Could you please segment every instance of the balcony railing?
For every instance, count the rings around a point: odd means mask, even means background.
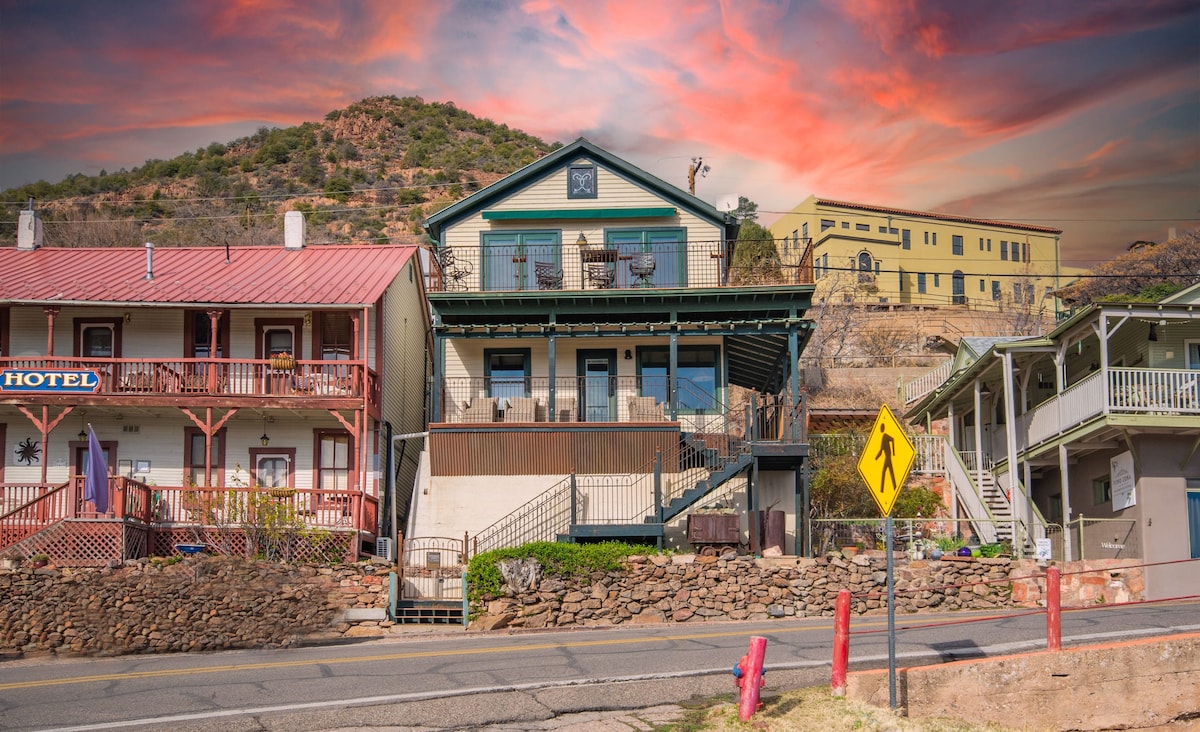
[[[110,510],[103,516],[88,512],[92,504],[84,501],[84,476],[75,476],[60,486],[0,484],[8,510],[0,516],[0,546],[11,545],[58,521],[75,518],[110,518],[123,519],[157,527],[215,526],[239,529],[254,524],[254,508],[266,499],[283,506],[305,527],[347,531],[358,529],[374,535],[378,519],[378,498],[355,491],[315,489],[289,489],[277,490],[243,487],[220,487],[208,489],[192,487],[153,486],[120,476],[109,477]]]
[[[1079,425],[1101,414],[1200,415],[1200,372],[1191,370],[1108,368],[1089,375],[1060,394],[1038,405],[1020,418],[1017,433],[1017,448],[1022,450]],[[1105,400],[1103,377],[1108,374],[1108,392]]]
[[[288,363],[266,359],[243,360],[229,359],[135,359],[56,357],[0,358],[0,394],[44,392],[49,374],[59,371],[85,371],[94,373],[98,383],[93,396],[232,396],[341,399],[362,398],[364,384],[373,401],[378,400],[378,382],[375,374],[360,363],[348,361],[298,360]],[[21,371],[35,372],[41,376],[22,375]]]
[[[552,380],[548,377],[448,377],[440,380],[440,388],[430,390],[435,397],[440,393],[440,401],[432,411],[439,421],[452,423],[507,422],[519,423],[542,422],[572,423],[581,422],[611,422],[640,423],[672,421],[670,381],[666,376],[614,377],[563,376]],[[685,379],[681,379],[675,393],[677,419],[686,431],[697,431],[698,425],[707,424],[712,415],[724,411],[716,396]],[[552,388],[554,393],[554,409],[550,410],[550,397]]]
[[[575,291],[729,287],[801,284],[800,268],[765,267],[757,264],[745,267],[729,265],[726,245],[718,241],[684,243],[623,244],[582,246],[567,244],[443,247],[434,259],[430,292],[499,292],[553,290]]]

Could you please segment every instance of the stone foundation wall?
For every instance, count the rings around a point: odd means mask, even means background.
[[[358,564],[335,566],[284,564],[225,557],[196,557],[172,564],[139,559],[114,569],[67,569],[23,567],[0,574],[0,657],[47,652],[65,655],[111,655],[293,646],[303,640],[380,633],[376,626],[387,625],[388,578],[392,565]],[[358,623],[347,622],[346,615],[369,617]]]
[[[886,612],[886,556],[865,555],[811,559],[789,557],[756,559],[748,556],[709,557],[693,555],[633,557],[626,572],[595,573],[579,582],[547,577],[525,592],[506,588],[505,596],[485,598],[484,605],[472,608],[471,629],[526,628],[730,620],[756,620],[793,617],[832,616],[839,590],[848,588],[852,594],[851,612],[860,615]],[[1038,606],[1043,600],[1043,587],[1035,577],[1045,573],[1033,560],[944,558],[940,561],[896,561],[893,568],[897,612],[972,610]],[[1133,562],[1109,561],[1065,565],[1060,598],[1064,606],[1111,602],[1141,598],[1142,569],[1127,566]],[[1099,574],[1069,574],[1087,569],[1084,565],[1105,565]],[[1095,594],[1100,584],[1105,594]]]

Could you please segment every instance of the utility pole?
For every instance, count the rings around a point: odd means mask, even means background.
[[[702,178],[709,172],[710,166],[704,164],[702,157],[694,157],[691,162],[688,173],[689,192],[694,196],[695,194],[695,180],[698,173]]]

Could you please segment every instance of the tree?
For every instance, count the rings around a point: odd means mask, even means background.
[[[732,212],[736,217],[740,211],[742,215],[741,222],[734,248],[731,277],[734,284],[756,284],[781,282],[783,278],[779,258],[774,239],[770,231],[755,221],[757,205],[744,197],[739,197],[739,207]]]
[[[744,224],[746,221],[753,222],[757,222],[757,214],[758,204],[750,200],[744,196],[738,196],[738,205],[729,213]]]
[[[1079,281],[1056,292],[1068,306],[1082,306],[1098,301],[1149,301],[1153,298],[1161,299],[1168,290],[1177,291],[1200,281],[1200,230],[1193,230],[1162,243],[1137,242],[1125,253],[1097,266],[1090,275],[1082,277]]]

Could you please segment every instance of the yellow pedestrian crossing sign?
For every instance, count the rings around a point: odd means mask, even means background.
[[[868,487],[871,494],[881,511],[883,517],[891,515],[898,494],[906,481],[915,458],[915,449],[902,427],[887,405],[883,404],[857,464],[858,472]]]

